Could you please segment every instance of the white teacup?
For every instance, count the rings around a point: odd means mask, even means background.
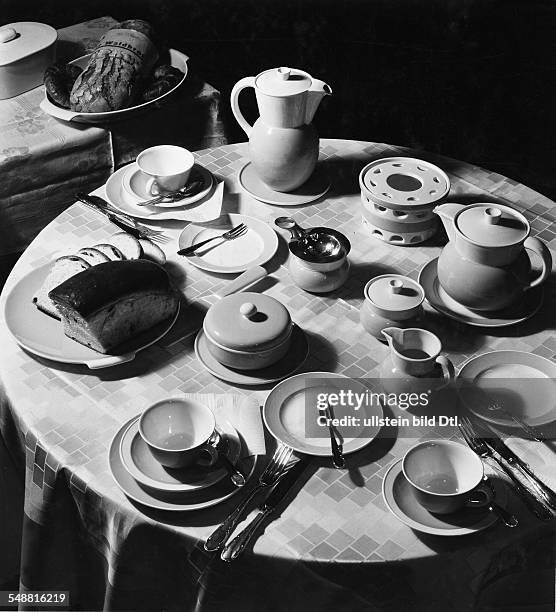
[[[438,514],[446,514],[454,512],[465,506],[485,506],[492,500],[492,492],[484,480],[484,467],[479,457],[468,447],[455,441],[441,440],[433,440],[419,443],[407,451],[402,462],[404,476],[410,484],[417,500],[428,511]]]
[[[156,195],[166,192],[175,191],[185,186],[194,164],[194,156],[189,150],[175,145],[158,145],[142,151],[137,157],[136,162],[141,172],[148,176],[146,187],[147,192]]]
[[[157,402],[145,410],[139,421],[139,433],[158,462],[167,467],[174,468],[181,468],[196,464],[210,466],[218,460],[218,451],[214,445],[216,426],[214,414],[207,406],[192,400],[181,398],[169,398]]]

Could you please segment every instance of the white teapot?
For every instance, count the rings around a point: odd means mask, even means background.
[[[314,171],[319,156],[319,140],[316,130],[311,122],[323,97],[332,93],[330,86],[301,70],[282,67],[265,71],[255,77],[245,77],[234,86],[231,93],[231,106],[236,120],[249,137],[249,154],[252,165],[259,178],[273,190],[281,192],[290,192],[302,185]],[[239,109],[239,92],[248,87],[254,87],[260,115],[253,126],[249,124]]]

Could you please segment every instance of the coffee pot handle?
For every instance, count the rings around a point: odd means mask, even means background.
[[[239,95],[242,90],[248,87],[255,87],[255,77],[244,77],[233,86],[231,93],[230,99],[232,111],[236,120],[249,137],[252,130],[252,126],[248,122],[240,110],[239,105]]]
[[[542,241],[534,237],[528,237],[523,244],[525,248],[534,252],[542,259],[542,271],[538,277],[531,281],[527,289],[530,289],[540,285],[544,282],[550,273],[552,268],[552,257],[549,249]]]
[[[446,357],[442,355],[436,358],[436,362],[440,365],[442,370],[444,379],[448,382],[452,381],[455,377],[455,369],[453,363]]]

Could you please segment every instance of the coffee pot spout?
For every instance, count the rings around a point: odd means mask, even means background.
[[[432,211],[440,217],[450,241],[454,240],[456,236],[455,217],[466,206],[462,204],[452,203],[446,203],[435,207]]]
[[[312,79],[312,83],[310,88],[307,93],[307,98],[305,119],[305,123],[308,124],[312,122],[320,103],[325,96],[333,94],[330,86],[321,80],[316,79]]]

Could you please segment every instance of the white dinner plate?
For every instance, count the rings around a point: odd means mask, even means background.
[[[523,298],[517,301],[515,305],[502,310],[487,313],[474,311],[462,305],[447,294],[439,284],[437,270],[437,257],[427,263],[420,271],[418,281],[424,290],[426,299],[431,306],[439,312],[453,319],[472,326],[491,328],[499,328],[514,325],[530,318],[539,310],[542,304],[544,293],[542,287],[538,287],[524,293]]]
[[[310,388],[322,392],[332,392],[342,389],[364,394],[370,390],[358,382],[342,375],[328,372],[310,372],[296,375],[285,380],[274,387],[266,399],[263,409],[263,420],[268,430],[276,439],[303,454],[328,457],[332,455],[330,438],[326,427],[318,428],[319,436],[309,437],[306,434],[306,390]],[[357,433],[356,437],[345,438],[343,442],[343,455],[350,454],[368,445],[376,436],[380,428],[376,425],[361,425],[354,428],[353,433]],[[383,412],[380,405],[368,407],[366,416],[376,415],[377,419],[382,418]],[[357,416],[357,412],[349,407],[344,413]],[[334,408],[336,418],[342,417],[340,408]],[[314,418],[316,423],[319,413],[315,405]],[[338,427],[339,433],[342,434],[342,427]],[[307,409],[313,411],[313,406]]]
[[[192,205],[201,201],[213,192],[215,182],[212,173],[201,165],[195,164],[193,168],[201,174],[205,187],[198,193],[181,201],[181,203],[175,203],[169,208],[162,208],[158,206],[139,206],[138,204],[141,200],[124,189],[124,181],[127,174],[132,174],[138,170],[136,163],[132,163],[122,167],[110,176],[105,186],[106,198],[112,206],[121,212],[137,218],[151,221],[172,220],[188,220],[184,210],[189,210]]]
[[[185,81],[188,71],[188,66],[187,62],[189,58],[181,52],[174,49],[169,49],[170,60],[170,64],[184,73],[182,79],[171,89],[165,93],[150,101],[119,110],[95,113],[87,112],[77,112],[66,109],[53,103],[45,93],[45,97],[40,104],[40,108],[46,113],[60,120],[80,123],[93,124],[103,124],[123,119],[126,119],[134,115],[158,104],[165,98],[173,94]],[[70,62],[70,65],[75,65],[82,69],[86,67],[91,54],[87,54]]]
[[[152,509],[170,511],[192,511],[213,506],[222,502],[244,488],[237,487],[228,479],[222,479],[211,486],[198,491],[176,493],[162,492],[155,492],[150,489],[144,488],[131,476],[122,463],[120,456],[120,446],[122,437],[130,426],[134,423],[137,417],[132,417],[117,433],[111,443],[109,454],[109,467],[117,484],[127,497],[136,502]],[[252,476],[260,456],[249,456],[239,460],[238,465],[248,481]]]
[[[203,270],[216,273],[236,273],[243,272],[251,267],[264,264],[272,258],[277,251],[279,243],[277,234],[271,226],[259,219],[235,213],[227,213],[216,220],[203,225],[191,224],[187,226],[179,236],[179,248],[184,249],[194,244],[219,235],[242,223],[248,227],[248,231],[234,240],[214,240],[185,258],[193,265]]]
[[[174,492],[180,492],[200,490],[212,485],[227,476],[228,472],[221,464],[217,463],[213,466],[194,465],[185,469],[172,469],[166,468],[155,459],[139,432],[139,415],[122,436],[120,448],[120,457],[124,466],[134,479],[141,484],[159,491]],[[239,458],[241,447],[241,442],[235,428],[225,419],[217,419],[217,429],[227,445],[225,455],[232,464],[236,463]]]
[[[457,536],[475,533],[487,528],[497,521],[497,516],[485,509],[476,509],[466,508],[454,513],[443,515],[432,514],[418,503],[409,483],[402,472],[402,459],[392,465],[384,477],[382,489],[384,500],[388,508],[400,521],[414,530],[434,535],[445,536]],[[503,506],[507,498],[506,489],[502,482],[496,478],[490,478],[496,492],[496,502]]]
[[[257,175],[252,164],[249,162],[239,171],[238,180],[240,187],[247,193],[254,198],[265,203],[278,206],[296,206],[306,204],[314,201],[325,195],[331,187],[330,182],[324,173],[322,167],[317,166],[312,176],[302,185],[298,188],[290,192],[278,192],[272,189],[261,180]]]
[[[485,353],[472,358],[463,364],[458,375],[459,379],[473,384],[468,390],[463,389],[460,395],[466,407],[478,417],[495,424],[519,428],[519,425],[503,414],[488,410],[487,401],[494,399],[507,411],[533,427],[546,425],[556,420],[556,363],[538,355],[520,351],[504,350]],[[485,396],[472,393],[474,389],[487,392]]]
[[[179,305],[173,317],[142,333],[117,348],[117,353],[108,355],[100,353],[71,339],[64,334],[62,322],[40,311],[33,302],[33,298],[52,267],[50,263],[34,270],[19,280],[9,293],[6,300],[4,314],[8,330],[21,347],[38,356],[61,363],[83,364],[92,369],[109,367],[133,360],[138,352],[155,343],[167,333],[173,325],[179,315]]]
[[[264,385],[282,380],[296,372],[303,364],[308,356],[309,346],[305,333],[295,324],[292,331],[291,345],[288,353],[276,363],[268,367],[255,370],[239,370],[230,368],[221,363],[210,353],[206,336],[202,329],[196,336],[194,347],[197,357],[205,369],[218,378],[232,384],[250,386]]]

